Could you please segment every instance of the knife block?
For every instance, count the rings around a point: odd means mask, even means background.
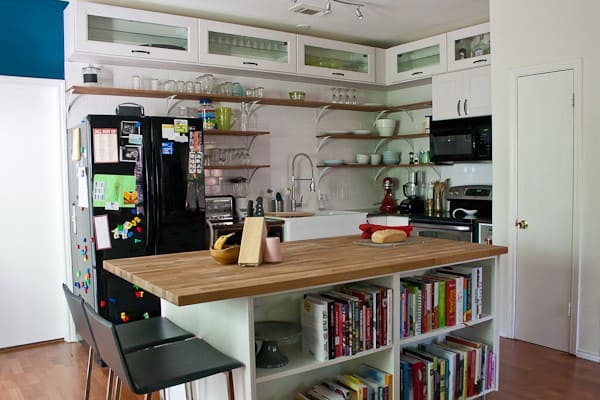
[[[267,229],[264,217],[246,217],[244,221],[238,264],[243,267],[254,267],[258,266],[263,262],[265,241],[267,234]]]

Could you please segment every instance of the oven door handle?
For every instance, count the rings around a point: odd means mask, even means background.
[[[465,232],[471,231],[471,228],[467,226],[451,225],[442,225],[432,224],[418,223],[416,224],[412,224],[413,228],[437,229],[446,230],[458,231]]]

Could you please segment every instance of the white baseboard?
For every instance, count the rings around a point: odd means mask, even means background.
[[[596,353],[592,353],[578,349],[576,352],[576,356],[583,359],[600,363],[600,354]]]

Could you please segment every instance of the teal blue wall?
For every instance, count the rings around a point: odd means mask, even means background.
[[[64,79],[63,10],[68,3],[57,0],[0,0],[0,75],[4,75],[60,79]]]

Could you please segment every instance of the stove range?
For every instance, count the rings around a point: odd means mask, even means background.
[[[414,214],[409,217],[410,224],[413,228],[413,233],[417,235],[473,242],[477,242],[479,225],[483,223],[491,223],[492,209],[492,185],[470,185],[468,186],[456,186],[448,189],[447,198],[451,207],[447,213],[439,214]],[[469,215],[473,210],[477,210],[474,215]]]

